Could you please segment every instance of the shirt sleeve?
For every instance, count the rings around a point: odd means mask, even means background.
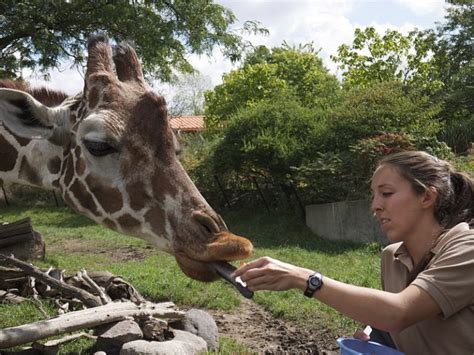
[[[412,284],[424,290],[431,295],[441,308],[444,317],[447,318],[456,313],[461,309],[465,307],[473,304],[474,298],[474,234],[470,234],[452,240],[445,245],[434,258],[430,266],[419,274]]]

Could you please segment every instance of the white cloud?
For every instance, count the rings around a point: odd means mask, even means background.
[[[75,95],[83,89],[84,82],[83,78],[84,74],[80,72],[78,68],[71,68],[67,65],[67,69],[60,70],[56,69],[53,69],[49,72],[50,78],[49,82],[42,79],[42,78],[30,73],[25,75],[27,79],[33,87],[43,86],[49,88],[63,91],[69,95]]]
[[[397,0],[400,4],[406,7],[411,11],[417,15],[423,15],[428,13],[432,13],[441,15],[445,12],[445,8],[446,4],[445,0]]]

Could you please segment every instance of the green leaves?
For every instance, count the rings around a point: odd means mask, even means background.
[[[231,116],[243,109],[253,107],[262,101],[271,99],[280,100],[280,96],[291,95],[304,107],[315,109],[328,108],[334,106],[339,93],[339,85],[334,75],[329,74],[328,70],[324,67],[321,60],[317,55],[318,51],[313,48],[312,44],[301,45],[297,47],[291,47],[284,43],[281,47],[270,49],[263,46],[256,47],[254,51],[248,54],[241,68],[224,75],[222,84],[215,87],[213,91],[207,93],[205,112],[207,128],[221,128],[226,126]]]
[[[365,86],[372,82],[381,82],[397,80],[405,84],[416,84],[429,90],[438,90],[442,84],[432,76],[434,66],[431,56],[432,38],[414,30],[406,36],[394,30],[387,30],[384,35],[380,35],[372,26],[362,29],[356,28],[352,46],[342,45],[338,48],[338,55],[330,57],[339,64],[339,68],[343,71],[344,85],[348,87],[359,86]]]
[[[61,60],[72,58],[75,64],[83,64],[85,45],[89,36],[97,32],[103,32],[116,41],[132,41],[148,75],[167,81],[171,78],[173,68],[187,72],[191,71],[192,67],[186,59],[188,53],[210,54],[215,46],[221,47],[226,55],[234,60],[239,58],[245,44],[239,34],[230,30],[229,26],[235,21],[235,17],[231,11],[215,3],[211,0],[141,1],[127,1],[123,0],[111,2],[105,0],[93,1],[81,0],[73,1],[7,0],[0,3],[0,76],[14,78],[19,77],[21,68],[28,68],[45,72],[52,67],[57,67]],[[263,30],[257,26],[248,25],[246,30],[258,32]]]

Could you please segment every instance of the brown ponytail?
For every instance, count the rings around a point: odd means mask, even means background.
[[[447,224],[447,227],[453,226],[461,222],[466,222],[473,226],[474,222],[474,181],[468,174],[454,171],[451,174],[451,183],[453,187],[455,199],[455,203],[452,210],[449,214],[450,219]]]

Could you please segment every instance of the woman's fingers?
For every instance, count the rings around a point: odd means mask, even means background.
[[[259,268],[263,267],[264,266],[270,262],[270,258],[266,257],[263,257],[248,263],[242,266],[233,272],[232,277],[236,277],[240,276],[248,271],[252,269]]]

